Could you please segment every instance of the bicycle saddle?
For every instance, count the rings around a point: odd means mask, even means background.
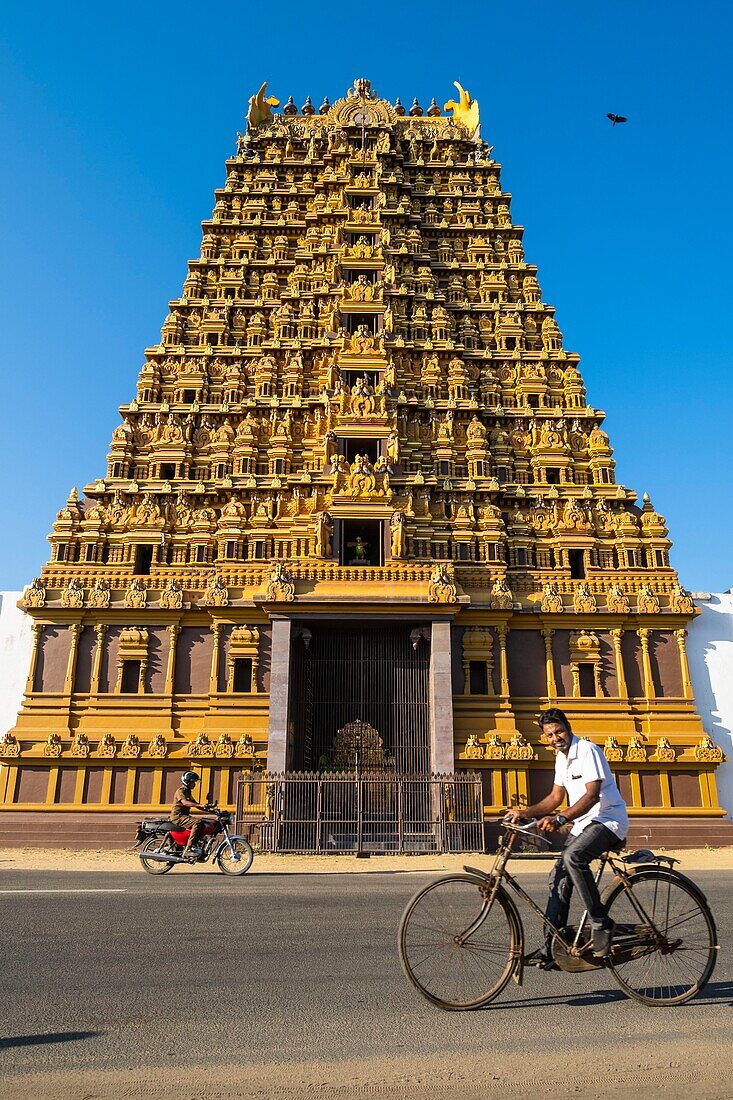
[[[624,862],[638,864],[652,862],[658,857],[649,849],[642,848],[621,856]]]

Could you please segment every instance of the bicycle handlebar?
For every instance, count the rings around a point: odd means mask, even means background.
[[[521,824],[502,818],[500,822],[504,829],[524,837],[533,842],[539,841],[545,844],[548,848],[552,846],[551,841],[537,830],[537,819],[531,819]]]

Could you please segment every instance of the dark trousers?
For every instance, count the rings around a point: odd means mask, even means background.
[[[608,920],[607,912],[601,901],[589,864],[607,851],[621,846],[619,838],[603,824],[592,822],[578,835],[569,837],[549,877],[550,894],[546,911],[547,917],[559,930],[567,924],[572,893],[575,886],[588,913],[591,926],[604,927]],[[554,933],[545,926],[546,953],[551,956],[551,946]]]

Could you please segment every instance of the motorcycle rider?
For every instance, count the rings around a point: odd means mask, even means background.
[[[182,774],[180,787],[176,790],[170,815],[170,819],[173,823],[181,828],[191,830],[182,857],[192,863],[201,855],[201,848],[196,845],[207,822],[217,822],[217,816],[205,813],[206,807],[197,802],[193,795],[193,788],[200,780],[200,776],[195,772],[188,770]],[[193,810],[199,811],[193,816]]]

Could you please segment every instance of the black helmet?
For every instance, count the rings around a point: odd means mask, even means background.
[[[183,787],[190,789],[194,785],[200,781],[200,775],[192,771],[188,770],[182,774],[181,780]]]

